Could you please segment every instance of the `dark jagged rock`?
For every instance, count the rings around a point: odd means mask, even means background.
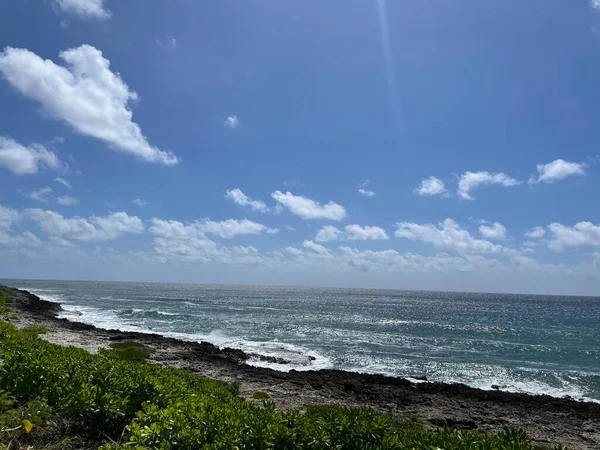
[[[258,360],[271,363],[279,364],[283,365],[290,364],[292,363],[284,358],[271,356],[258,354],[257,353],[253,353],[249,355],[249,356]]]
[[[39,297],[26,291],[15,289],[13,287],[12,291],[15,292],[15,297],[13,298],[13,302],[17,307],[21,309],[53,318],[62,310],[60,304],[40,299]]]

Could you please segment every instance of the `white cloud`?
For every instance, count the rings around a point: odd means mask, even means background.
[[[54,181],[61,184],[66,187],[70,189],[72,189],[72,186],[68,181],[61,177],[58,177],[54,179]]]
[[[501,246],[493,244],[489,241],[476,239],[467,231],[460,228],[458,224],[452,219],[447,219],[440,223],[441,229],[432,224],[421,224],[405,222],[400,222],[396,224],[395,237],[417,240],[433,244],[437,249],[449,249],[467,253],[489,253],[498,252],[502,250]]]
[[[422,180],[420,186],[416,188],[414,192],[422,196],[431,196],[444,194],[447,190],[444,185],[443,181],[436,177],[432,176]]]
[[[231,219],[219,222],[215,222],[209,219],[204,219],[206,220],[197,223],[198,229],[203,232],[212,234],[222,238],[232,238],[238,235],[256,234],[260,234],[263,232],[270,234],[274,234],[278,232],[278,229],[271,229],[262,224],[257,223],[247,219],[238,220],[236,219]]]
[[[495,222],[491,225],[486,225],[484,224],[479,227],[479,230],[482,236],[488,239],[502,240],[506,238],[506,229],[500,222]]]
[[[58,197],[57,202],[61,205],[67,206],[74,205],[78,203],[79,203],[79,198],[72,197],[68,196],[60,196],[62,197]]]
[[[600,0],[590,0],[590,4],[592,8],[600,10]]]
[[[26,231],[20,234],[9,234],[0,230],[0,246],[5,247],[19,248],[26,247],[36,247],[42,244],[40,240],[35,234],[28,231]]]
[[[342,220],[346,215],[346,211],[344,207],[330,200],[327,204],[323,205],[306,197],[293,195],[290,191],[284,193],[277,191],[271,194],[278,203],[288,208],[290,212],[304,219],[319,219]]]
[[[553,250],[560,251],[569,247],[583,247],[587,246],[594,247],[600,246],[600,226],[587,221],[576,223],[572,228],[559,223],[551,223],[548,227],[552,235],[552,237],[547,246]]]
[[[470,194],[471,191],[483,185],[498,184],[507,187],[515,186],[521,183],[520,182],[503,173],[491,173],[483,171],[477,172],[466,171],[460,178],[457,194],[464,199],[473,200],[473,198]]]
[[[111,11],[106,8],[104,4],[104,0],[54,0],[60,11],[84,18],[107,19],[111,17]]]
[[[137,198],[133,200],[132,199],[132,203],[139,207],[143,207],[149,204],[149,202],[142,200],[138,198]]]
[[[302,243],[303,248],[307,249],[323,257],[327,257],[327,258],[331,257],[331,255],[327,249],[323,246],[319,244],[317,244],[310,240],[306,240]]]
[[[469,272],[477,267],[471,259],[478,257],[473,255],[453,256],[443,254],[427,257],[419,254],[407,253],[402,254],[392,249],[376,251],[368,250],[362,251],[356,248],[346,247],[339,247],[341,253],[335,261],[337,265],[353,270],[358,270],[362,272],[370,272],[407,273],[415,274],[440,272],[444,273],[459,272]],[[480,260],[476,260],[479,264],[479,268],[483,268],[489,265],[488,261],[482,265]]]
[[[49,151],[43,146],[39,144],[32,144],[29,146],[24,146],[9,138],[0,136],[0,166],[4,166],[17,175],[35,174],[44,168],[53,169],[61,169],[63,165],[55,153]]]
[[[0,231],[9,229],[13,222],[15,222],[20,219],[20,214],[16,210],[0,205]]]
[[[217,262],[231,264],[247,264],[260,265],[264,263],[257,249],[251,246],[237,246],[229,247],[221,246],[206,237],[202,226],[207,222],[197,222],[186,224],[176,221],[171,221],[153,218],[151,222],[150,232],[158,236],[153,240],[155,254],[164,262],[174,260],[190,263],[208,263]],[[214,231],[222,232],[226,227],[214,227]],[[230,232],[235,226],[229,226]]]
[[[53,211],[38,209],[29,209],[26,214],[39,224],[40,228],[47,234],[54,237],[90,242],[95,241],[105,241],[113,239],[127,233],[140,233],[144,231],[144,226],[141,220],[135,216],[130,216],[124,212],[120,212],[112,213],[106,216],[93,216],[86,218],[65,218],[61,215]]]
[[[388,235],[382,228],[375,226],[361,226],[357,224],[353,224],[345,226],[344,231],[342,231],[332,225],[323,226],[317,233],[315,240],[319,242],[327,242],[339,240],[360,240],[364,241],[371,240],[385,240],[389,239]]]
[[[235,116],[230,116],[225,119],[224,122],[224,126],[227,128],[234,129],[238,127],[240,123],[238,118],[234,115]]]
[[[265,203],[259,200],[254,200],[247,196],[239,189],[235,188],[236,189],[228,190],[226,192],[226,197],[232,201],[236,204],[242,206],[246,206],[255,211],[263,212],[267,212],[269,210]]]
[[[373,191],[362,188],[359,188],[358,192],[362,195],[369,197],[371,197],[375,196],[375,192]]]
[[[546,233],[546,231],[543,227],[539,226],[537,226],[529,230],[525,231],[525,233],[524,233],[526,237],[535,239],[544,237]]]
[[[336,240],[343,238],[344,234],[343,232],[334,226],[326,225],[321,228],[317,233],[315,240],[318,242],[328,242]]]
[[[346,235],[349,240],[385,240],[389,239],[388,235],[382,228],[375,226],[365,226],[363,227],[356,224],[345,226]]]
[[[13,223],[21,219],[21,215],[17,211],[0,205],[0,247],[20,248],[27,247],[32,247],[40,245],[40,240],[34,234],[29,231],[26,231],[20,234],[10,234],[10,229]]]
[[[110,63],[97,48],[87,45],[83,45],[62,52],[58,55],[67,64],[61,67],[50,60],[45,60],[29,50],[7,47],[0,54],[0,72],[15,89],[25,96],[40,103],[47,115],[64,121],[79,133],[99,139],[107,143],[112,148],[126,152],[146,161],[172,165],[178,162],[177,157],[170,152],[160,150],[150,145],[141,131],[140,126],[132,121],[132,111],[128,107],[128,102],[138,100],[137,94],[130,90],[118,74],[111,71],[109,67]]]
[[[169,238],[176,238],[187,239],[200,236],[204,236],[202,232],[199,229],[196,222],[191,224],[185,225],[182,223],[177,221],[154,218],[150,221],[151,225],[149,231],[156,235]]]
[[[558,159],[546,164],[539,164],[536,166],[538,173],[537,179],[533,174],[527,183],[534,184],[542,182],[547,183],[552,183],[570,176],[578,176],[585,175],[585,170],[588,164],[580,163],[568,162],[561,159]]]
[[[156,42],[159,46],[167,50],[175,50],[177,45],[177,41],[176,38],[172,37],[166,37],[163,39],[157,39]]]
[[[366,180],[366,181],[360,184],[359,187],[358,191],[361,195],[369,197],[373,197],[376,193],[368,188],[370,184],[370,180]]]
[[[37,190],[35,190],[27,194],[24,194],[27,198],[38,201],[42,202],[47,203],[52,195],[53,191],[51,187],[44,187]]]
[[[238,235],[259,234],[263,233],[272,234],[279,232],[279,230],[266,227],[267,226],[245,219],[241,220],[233,219],[217,222],[207,219],[186,224],[176,221],[170,221],[154,218],[151,221],[150,231],[154,234],[167,238],[174,239],[200,239],[207,240],[204,233],[208,233],[223,238],[232,238]]]

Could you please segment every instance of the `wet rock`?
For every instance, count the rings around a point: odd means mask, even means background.
[[[428,378],[424,375],[414,375],[409,378],[411,378],[415,380],[424,381],[428,381]]]
[[[272,363],[285,365],[286,364],[291,364],[291,361],[289,361],[283,358],[279,357],[263,355],[253,353],[248,356],[257,359],[261,361]]]

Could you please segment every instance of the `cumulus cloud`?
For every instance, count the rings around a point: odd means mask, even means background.
[[[13,222],[15,222],[20,219],[20,214],[16,210],[0,205],[0,230],[5,230],[9,229]]]
[[[570,176],[580,176],[585,175],[585,169],[587,168],[587,164],[582,163],[568,162],[561,159],[558,159],[546,164],[539,164],[536,166],[538,174],[537,177],[534,175],[529,179],[528,183],[533,184],[544,182],[545,183],[552,183]]]
[[[69,189],[72,189],[72,185],[68,181],[61,177],[58,177],[54,179],[54,181],[60,184]]]
[[[224,126],[227,128],[234,129],[238,127],[240,123],[238,118],[234,115],[235,116],[228,116],[224,121]]]
[[[137,198],[133,200],[132,199],[132,203],[139,207],[143,207],[148,205],[149,203],[149,202],[142,200],[138,198]]]
[[[197,238],[206,239],[205,234],[212,234],[219,237],[228,239],[240,235],[248,235],[266,233],[271,235],[280,231],[275,228],[270,228],[262,224],[245,219],[240,220],[236,219],[231,219],[223,221],[214,221],[207,219],[186,224],[176,221],[170,221],[154,218],[151,221],[150,231],[154,234],[169,238],[175,238],[186,239]]]
[[[24,96],[40,103],[46,115],[64,121],[79,133],[99,139],[108,144],[110,148],[126,152],[146,161],[170,165],[176,164],[179,160],[173,153],[161,150],[149,144],[138,125],[132,121],[132,111],[128,106],[128,102],[138,100],[137,94],[129,89],[119,75],[110,70],[110,63],[99,50],[89,45],[82,45],[59,53],[66,66],[60,66],[49,60],[45,60],[29,50],[7,47],[0,54],[0,73],[5,77],[9,84]]]
[[[186,225],[179,221],[158,219],[157,217],[150,220],[151,225],[149,231],[154,234],[159,236],[173,238],[179,238],[186,239],[196,237],[203,234],[197,225],[197,222]]]
[[[239,220],[237,219],[232,219],[216,222],[206,218],[204,221],[198,223],[198,229],[203,232],[212,234],[222,238],[232,238],[238,235],[256,234],[260,234],[264,232],[268,234],[274,234],[278,232],[278,229],[272,229],[262,224],[246,219]]]
[[[331,255],[327,249],[323,246],[319,244],[317,244],[310,240],[306,240],[302,243],[303,248],[307,249],[323,257],[327,257],[327,258],[331,257]]]
[[[286,247],[286,253],[291,256],[292,262],[303,268],[337,273],[346,271],[356,273],[372,272],[381,274],[386,273],[394,274],[401,273],[415,274],[434,273],[442,273],[447,274],[459,272],[466,273],[498,269],[503,268],[497,259],[487,259],[480,255],[467,254],[452,256],[444,253],[433,256],[425,256],[417,254],[407,253],[402,254],[392,249],[374,251],[370,250],[362,250],[346,246],[341,246],[336,250],[330,250],[311,241],[304,241],[300,247]],[[278,266],[290,266],[290,260],[275,260]]]
[[[360,240],[364,241],[371,240],[385,240],[389,239],[388,235],[382,228],[375,226],[363,226],[356,224],[346,225],[343,232],[334,226],[329,225],[322,227],[317,233],[315,239],[318,242],[329,242],[339,240]]]
[[[461,229],[457,223],[453,220],[448,218],[441,223],[439,228],[433,224],[421,224],[406,222],[402,222],[396,223],[395,237],[422,241],[432,244],[439,249],[444,249],[453,250],[466,253],[492,253],[501,251],[502,247],[485,240],[480,240],[473,237],[467,230]]]
[[[419,195],[424,196],[431,196],[440,195],[446,193],[447,191],[442,180],[439,179],[433,176],[431,176],[423,180],[422,179],[420,186],[416,188],[414,192]]]
[[[26,231],[20,234],[10,234],[11,225],[21,219],[21,214],[13,209],[0,205],[0,247],[5,247],[21,249],[25,247],[32,247],[39,246],[41,242],[38,237],[29,231]]]
[[[60,205],[67,206],[75,205],[75,204],[79,203],[79,198],[72,197],[68,196],[60,196],[62,197],[58,197],[57,201]]]
[[[369,189],[370,182],[371,181],[367,180],[362,183],[359,186],[358,192],[362,195],[364,196],[371,197],[375,196],[376,193],[372,190]]]
[[[484,224],[479,227],[479,230],[482,236],[488,239],[502,240],[507,238],[506,234],[507,230],[502,224],[498,222],[494,222],[493,224],[489,225]]]
[[[172,37],[166,37],[163,39],[157,39],[156,41],[157,45],[167,50],[175,50],[177,46],[177,42],[176,38]]]
[[[595,247],[600,246],[600,224],[596,225],[588,221],[576,223],[572,228],[559,223],[553,223],[548,226],[550,232],[552,236],[547,246],[553,250],[560,251],[569,247]]]
[[[271,195],[278,203],[287,208],[292,213],[304,219],[326,219],[340,221],[346,216],[346,210],[343,206],[331,201],[324,205],[306,197],[293,195],[290,191],[283,193],[279,191],[275,191]]]
[[[105,20],[111,18],[111,11],[106,8],[104,4],[104,0],[55,0],[55,4],[57,5],[59,11],[84,18],[89,18]]]
[[[0,165],[5,167],[14,173],[18,175],[34,174],[45,168],[54,170],[62,168],[63,166],[56,154],[47,150],[45,147],[39,144],[32,144],[29,146],[22,145],[10,138],[0,136]]]
[[[76,240],[90,242],[111,240],[128,233],[140,233],[144,231],[144,226],[141,220],[135,216],[130,216],[124,212],[120,212],[112,213],[106,216],[93,216],[86,218],[75,217],[73,218],[66,218],[54,211],[38,209],[29,209],[26,213],[28,217],[35,221],[45,233],[52,237]]]
[[[375,226],[365,226],[363,227],[356,224],[345,226],[345,229],[348,240],[360,240],[364,241],[369,240],[385,240],[389,239],[388,235],[382,228]]]
[[[537,226],[529,230],[525,231],[525,236],[529,238],[535,239],[544,237],[546,233],[546,231],[543,227],[539,226]]]
[[[593,9],[595,9],[600,10],[600,0],[590,0],[590,4]]]
[[[334,226],[326,225],[321,228],[317,233],[315,239],[318,242],[328,242],[338,240],[343,238],[344,234],[343,232]]]
[[[41,240],[34,234],[32,232],[26,231],[20,234],[9,234],[0,230],[0,246],[5,247],[9,247],[21,249],[24,247],[36,247],[42,244]]]
[[[460,178],[457,194],[462,198],[468,200],[474,200],[470,193],[470,192],[483,185],[498,184],[507,187],[515,186],[521,183],[520,182],[503,173],[492,173],[483,171],[477,172],[466,171]]]
[[[234,246],[230,247],[222,246],[207,238],[202,225],[207,222],[196,222],[185,224],[180,222],[153,218],[151,222],[150,232],[157,236],[153,242],[155,254],[163,261],[175,260],[190,263],[205,263],[218,262],[230,264],[234,263],[260,265],[265,264],[257,249],[252,246]],[[225,228],[212,227],[218,234]],[[233,229],[236,225],[229,225],[229,231]],[[224,234],[228,234],[226,230]]]
[[[259,200],[254,200],[247,196],[239,189],[235,188],[236,189],[228,190],[226,192],[226,198],[232,201],[236,204],[242,206],[250,208],[252,210],[260,212],[266,212],[269,210],[265,203]]]
[[[47,186],[33,191],[29,193],[24,194],[27,198],[38,201],[42,202],[47,203],[52,196],[52,192],[53,192],[52,188]]]

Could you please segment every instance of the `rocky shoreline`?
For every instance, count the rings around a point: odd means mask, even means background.
[[[18,326],[38,325],[46,327],[50,332],[43,337],[54,343],[81,347],[93,352],[115,341],[138,341],[154,349],[150,362],[191,371],[200,375],[240,384],[242,394],[249,398],[256,391],[266,391],[280,409],[302,409],[314,404],[334,404],[372,407],[379,412],[416,420],[431,428],[446,426],[461,429],[475,429],[485,432],[495,432],[506,426],[523,429],[536,443],[550,447],[560,443],[574,449],[600,449],[600,404],[542,395],[532,395],[475,389],[465,385],[431,382],[414,383],[408,379],[335,370],[295,371],[283,372],[251,366],[245,363],[252,357],[282,364],[286,361],[271,361],[270,357],[245,353],[238,349],[222,348],[206,342],[189,342],[161,335],[100,329],[90,325],[58,318],[61,308],[59,304],[44,300],[26,291],[12,289],[17,294],[11,306],[12,314],[10,320]]]

